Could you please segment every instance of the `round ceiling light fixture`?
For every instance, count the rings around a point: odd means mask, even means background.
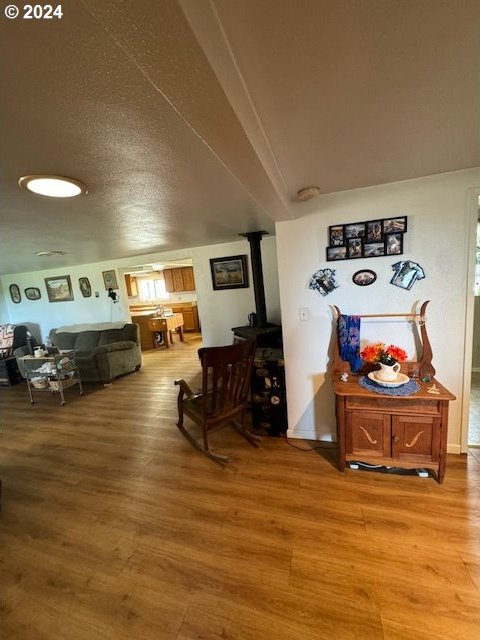
[[[36,194],[50,197],[61,198],[68,198],[87,193],[87,189],[83,183],[75,179],[60,176],[50,175],[28,175],[20,178],[18,182],[20,186]]]
[[[301,201],[305,201],[317,196],[321,194],[321,190],[320,188],[315,186],[311,186],[311,187],[302,188],[297,192],[297,196]]]

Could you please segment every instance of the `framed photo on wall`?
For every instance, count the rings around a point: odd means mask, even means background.
[[[403,253],[403,233],[391,233],[386,236],[386,255],[398,255]]]
[[[407,219],[406,215],[401,217],[391,218],[383,220],[383,234],[398,233],[405,233],[407,230]]]
[[[331,247],[340,246],[345,245],[344,236],[344,229],[342,225],[329,226],[329,243]]]
[[[213,289],[218,290],[242,288],[248,288],[248,264],[246,255],[235,256],[210,259],[211,272],[212,278]]]
[[[70,276],[66,275],[64,276],[59,276],[47,278],[44,279],[47,291],[49,302],[70,301],[74,300],[73,292],[71,284]]]
[[[107,270],[109,271],[104,271],[102,272],[105,288],[106,290],[111,289],[119,289],[118,285],[115,270]]]

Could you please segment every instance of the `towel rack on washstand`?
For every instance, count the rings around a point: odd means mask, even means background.
[[[419,365],[419,374],[421,378],[428,376],[433,378],[435,374],[435,369],[432,364],[433,354],[427,331],[425,310],[429,302],[427,299],[422,305],[419,313],[413,313],[409,312],[403,313],[394,313],[354,314],[350,314],[360,318],[376,318],[399,317],[417,319],[420,327],[420,335],[422,346],[422,356],[420,360],[416,361]],[[342,373],[351,373],[350,363],[341,359],[338,342],[338,320],[341,314],[340,309],[334,305],[335,314],[335,324],[334,328],[335,338],[333,348],[333,353],[332,374],[337,377]],[[406,367],[411,366],[413,362],[405,363]]]

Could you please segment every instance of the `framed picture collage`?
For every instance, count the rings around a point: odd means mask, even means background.
[[[353,223],[329,226],[329,245],[326,249],[326,261],[334,261],[361,258],[369,258],[385,256],[394,256],[403,254],[403,237],[407,230],[407,216],[379,219],[357,223]]]

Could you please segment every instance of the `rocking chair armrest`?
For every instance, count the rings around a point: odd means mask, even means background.
[[[182,393],[188,397],[189,399],[193,399],[198,396],[192,390],[188,384],[184,379],[178,379],[174,381],[174,384],[180,386],[180,393]]]

